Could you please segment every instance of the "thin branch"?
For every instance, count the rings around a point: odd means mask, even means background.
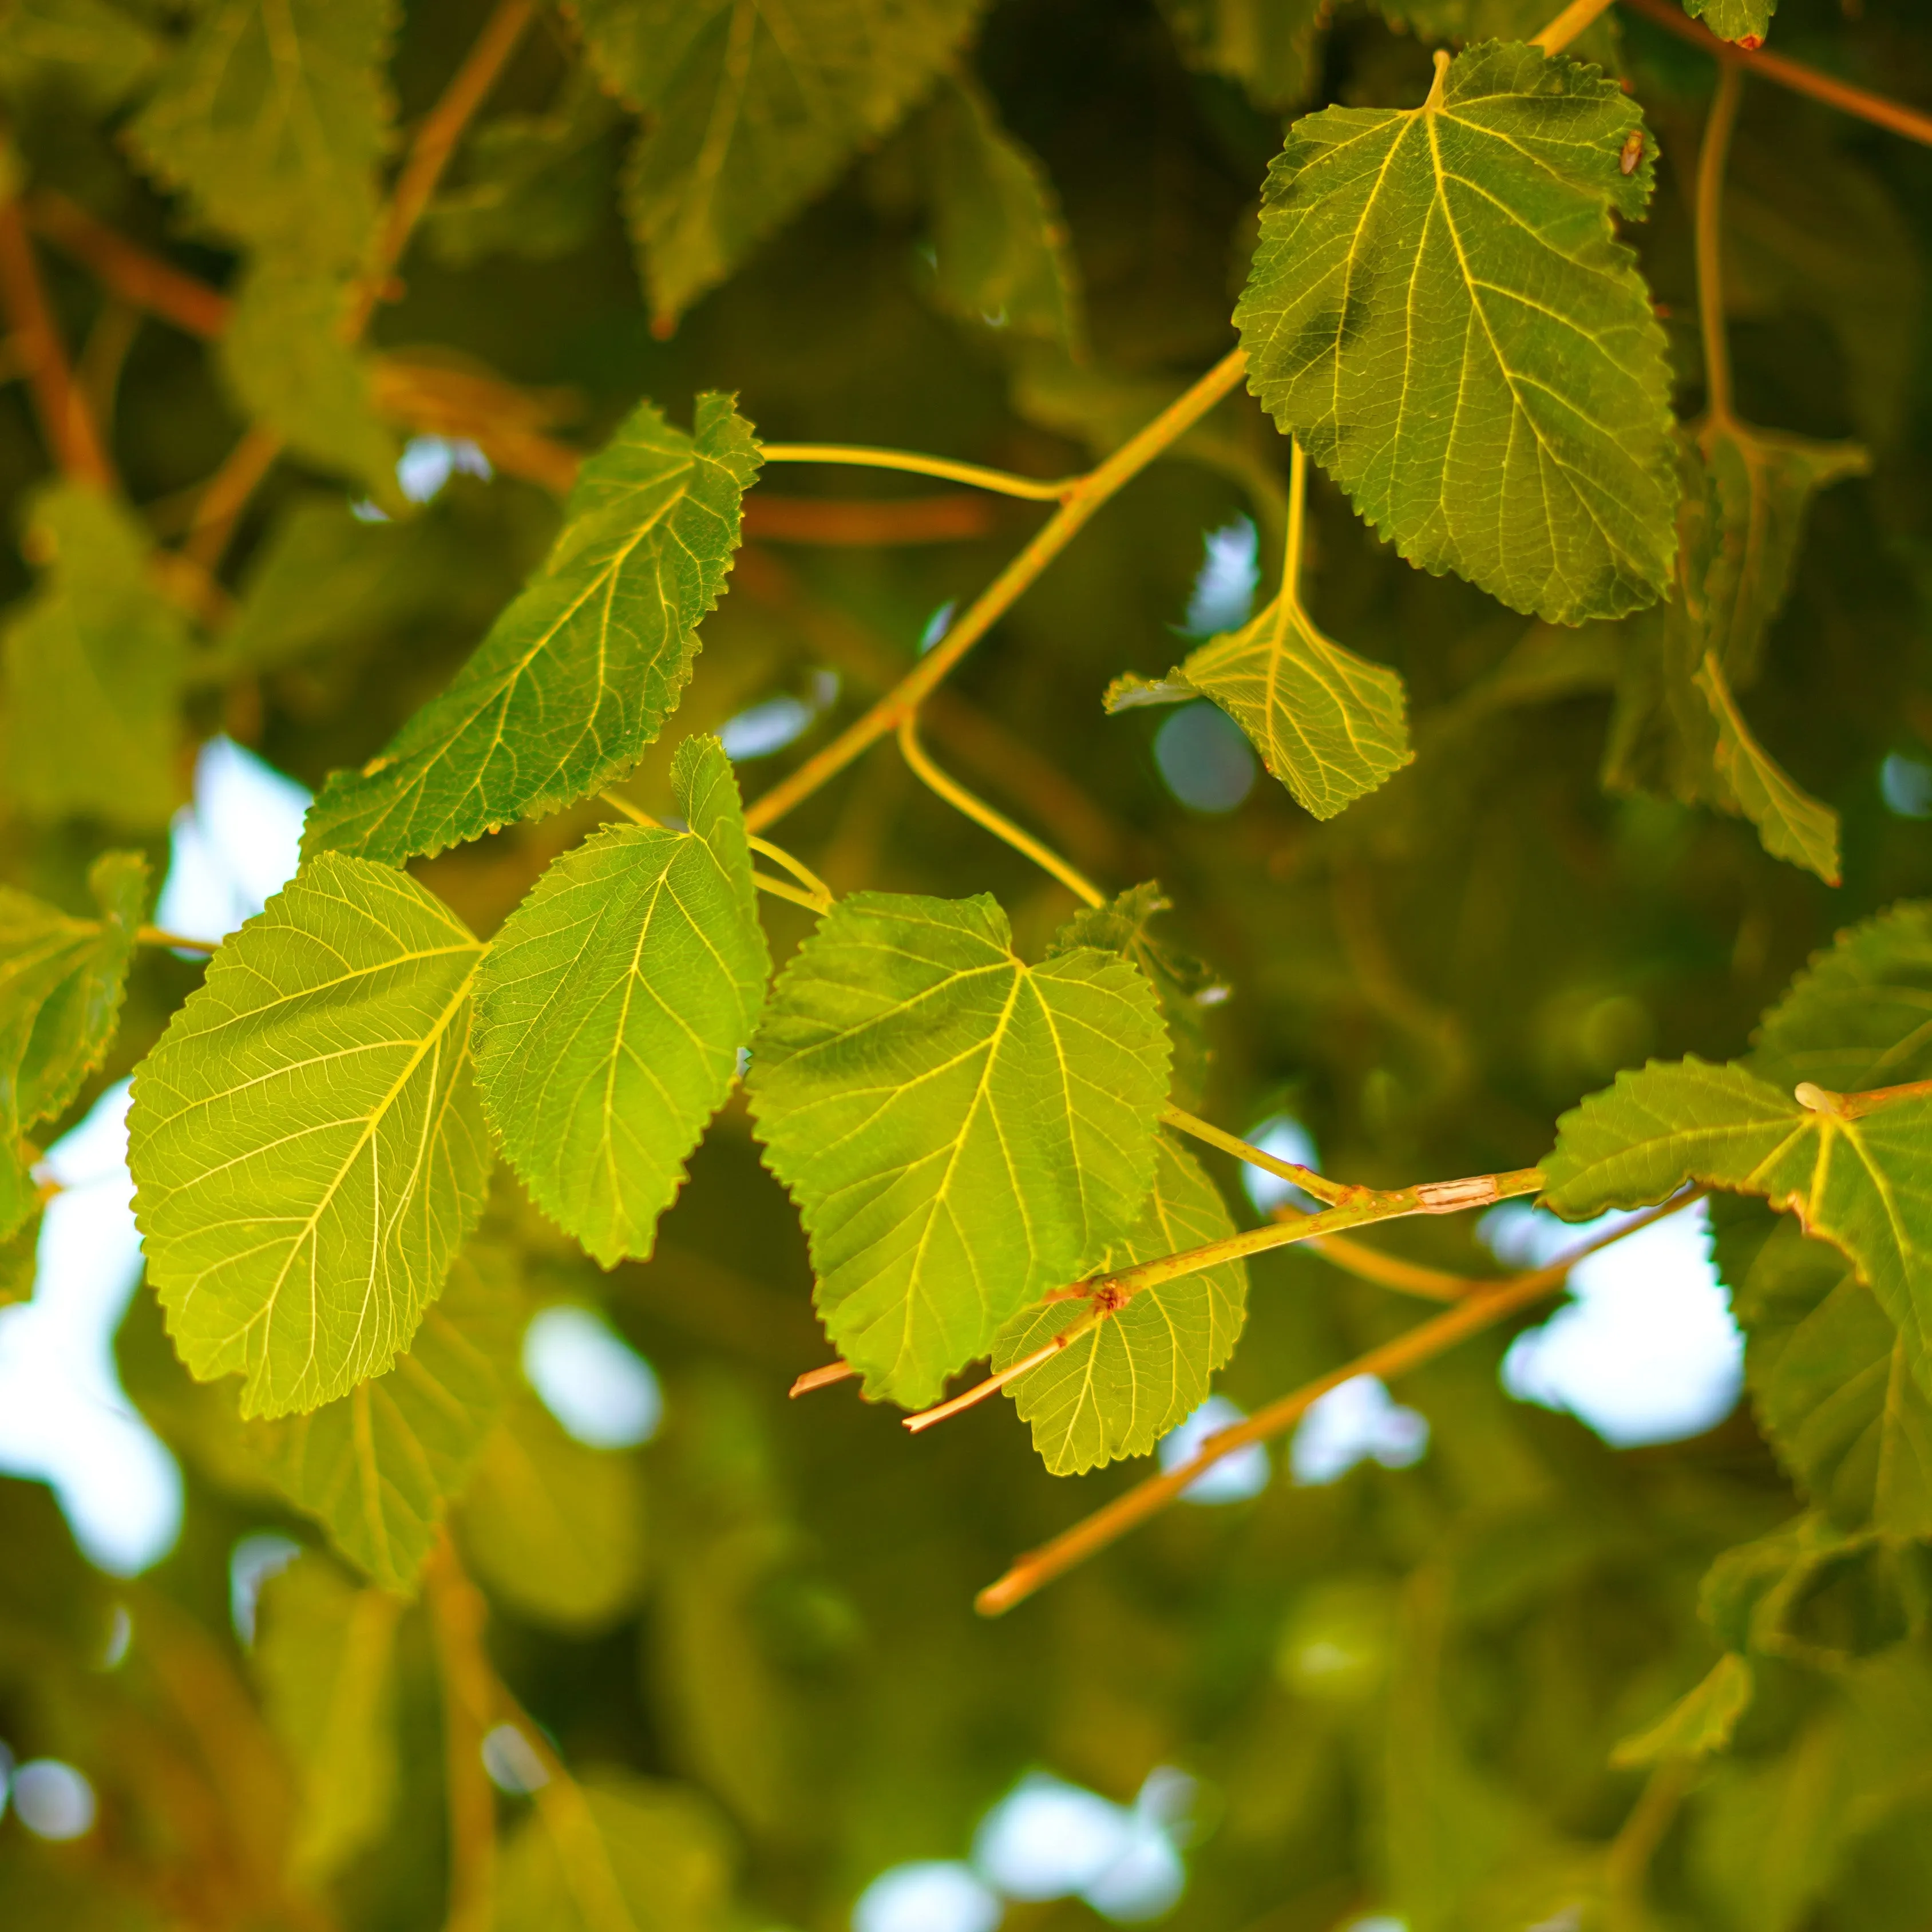
[[[1645,1907],[1644,1895],[1648,1868],[1695,1778],[1696,1767],[1694,1760],[1667,1756],[1656,1765],[1604,1858],[1608,1932],[1646,1932],[1653,1922]]]
[[[903,1418],[902,1426],[915,1434],[986,1400],[1011,1382],[1049,1360],[1072,1343],[1098,1328],[1115,1312],[1114,1304],[1097,1306],[1072,1322],[1041,1348],[986,1378],[958,1396],[926,1410]]]
[[[1556,55],[1589,28],[1612,3],[1612,0],[1573,0],[1528,43],[1538,48],[1546,56]]]
[[[1851,1094],[1837,1093],[1809,1082],[1798,1083],[1793,1095],[1800,1105],[1811,1112],[1852,1120],[1899,1102],[1932,1095],[1932,1081],[1920,1081]]]
[[[755,886],[769,893],[820,914],[829,910],[833,897],[829,889],[806,868],[776,846],[754,837],[748,840],[752,848],[772,856],[806,882],[803,887],[754,869],[751,876]],[[606,790],[598,794],[600,800],[612,806],[633,824],[650,829],[664,830],[662,823],[614,790]]]
[[[39,187],[26,196],[22,207],[28,225],[34,232],[89,270],[109,292],[124,302],[167,321],[194,338],[212,340],[225,332],[234,308],[230,298],[116,232],[58,190]]]
[[[1060,1574],[1108,1546],[1178,1498],[1198,1476],[1237,1450],[1282,1434],[1294,1426],[1323,1394],[1361,1375],[1389,1379],[1427,1360],[1560,1288],[1576,1264],[1590,1254],[1687,1205],[1702,1191],[1686,1192],[1583,1246],[1547,1267],[1499,1282],[1474,1285],[1457,1305],[1286,1396],[1243,1422],[1213,1435],[1186,1463],[1143,1482],[1019,1562],[975,1599],[982,1616],[1002,1615]]]
[[[1456,1302],[1481,1285],[1472,1279],[1416,1264],[1383,1252],[1344,1235],[1330,1235],[1311,1244],[1316,1252],[1337,1267],[1364,1280],[1406,1293],[1438,1301]]]
[[[1163,1123],[1244,1162],[1255,1166],[1291,1183],[1306,1193],[1329,1204],[1336,1205],[1361,1195],[1366,1190],[1346,1184],[1332,1181],[1311,1168],[1277,1158],[1247,1141],[1232,1135],[1182,1109],[1170,1106],[1160,1117]]]
[[[148,924],[137,928],[136,937],[138,944],[177,950],[197,952],[211,956],[218,950],[221,943],[181,935]]]
[[[599,793],[600,800],[612,806],[631,822],[639,826],[652,829],[663,829],[661,821],[636,806],[620,793],[608,789]]]
[[[495,1798],[483,1762],[482,1749],[496,1696],[496,1678],[482,1642],[488,1611],[481,1595],[462,1569],[445,1531],[440,1536],[424,1568],[424,1583],[442,1692],[446,1792],[449,1820],[448,1897],[446,1932],[489,1932],[493,1912],[496,1858]]]
[[[779,864],[820,902],[820,910],[829,909],[836,896],[825,882],[800,860],[781,847],[754,835],[748,835],[748,842],[752,850]]]
[[[390,197],[372,257],[349,318],[352,338],[359,338],[378,302],[386,298],[388,285],[466,126],[493,89],[535,13],[533,0],[499,0],[499,4],[429,115],[419,126]]]
[[[26,363],[43,434],[56,464],[67,476],[106,491],[116,488],[114,471],[91,414],[72,376],[67,354],[52,316],[17,200],[10,196],[0,200],[0,301]]]
[[[966,484],[982,490],[1028,500],[1065,502],[1088,478],[1078,476],[1048,480],[1032,478],[982,466],[907,452],[858,446],[771,443],[761,446],[760,456],[766,463],[804,463],[872,468],[920,475]]]
[[[1932,116],[1769,52],[1748,50],[1720,39],[1685,16],[1677,0],[1622,0],[1624,6],[1728,64],[1748,68],[1750,73],[1922,144],[1932,146]]]
[[[751,806],[746,814],[749,829],[760,832],[819,788],[920,704],[1034,581],[1102,505],[1232,390],[1246,373],[1245,352],[1234,349],[1132,438],[1070,489],[1060,508],[966,612],[944,640],[861,718]]]
[[[1292,440],[1291,475],[1288,504],[1286,535],[1281,600],[1284,614],[1300,608],[1300,589],[1304,556],[1307,461],[1305,452],[1298,440]]]
[[[1706,118],[1699,153],[1695,200],[1695,247],[1700,326],[1705,365],[1707,418],[1712,425],[1727,424],[1732,420],[1731,374],[1726,329],[1721,254],[1721,212],[1726,163],[1742,92],[1742,69],[1728,62],[1720,68],[1718,82]]]
[[[796,1378],[788,1394],[793,1399],[856,1376],[859,1372],[850,1364],[841,1360],[801,1374]]]
[[[754,869],[752,874],[752,882],[760,890],[821,915],[830,908],[830,898],[811,892],[790,881]]]
[[[252,494],[272,468],[282,448],[281,440],[273,432],[258,424],[245,430],[220,467],[203,488],[197,500],[182,553],[203,570],[212,572],[218,568],[240,516]]]
[[[933,763],[918,740],[916,716],[909,712],[900,718],[897,734],[898,745],[908,766],[926,786],[942,799],[1045,870],[1090,907],[1105,905],[1106,896],[1071,865],[1003,814],[952,779]]]

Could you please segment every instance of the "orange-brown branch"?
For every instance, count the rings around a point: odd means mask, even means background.
[[[66,475],[105,490],[114,488],[113,470],[84,398],[74,380],[68,356],[52,315],[18,200],[10,197],[0,202],[0,302],[22,349],[42,430],[55,461]]]

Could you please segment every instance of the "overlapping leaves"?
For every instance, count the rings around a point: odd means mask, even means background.
[[[489,1156],[469,1064],[470,989],[482,949],[458,919],[406,875],[340,854],[322,854],[226,945],[136,1077],[129,1153],[150,1270],[183,1360],[202,1378],[242,1372],[244,1414],[275,1415],[320,1407],[386,1369],[410,1341],[480,1207]]]
[[[819,1310],[839,1352],[866,1376],[868,1393],[916,1406],[935,1396],[946,1376],[989,1348],[1000,1325],[1021,1308],[1080,1275],[1136,1226],[1154,1175],[1155,1118],[1166,1096],[1168,1049],[1151,986],[1126,960],[1079,946],[1030,968],[1014,954],[1006,916],[989,898],[955,901],[867,892],[839,902],[779,978],[754,1048],[748,1088],[770,1164],[797,1201],[812,1246]]]
[[[1237,314],[1256,395],[1409,560],[1436,572],[1452,568],[1514,608],[1563,622],[1619,614],[1653,602],[1665,590],[1674,542],[1668,387],[1663,338],[1629,250],[1613,238],[1612,218],[1640,218],[1652,190],[1649,159],[1623,172],[1624,144],[1643,128],[1640,110],[1599,70],[1529,47],[1491,44],[1439,62],[1435,88],[1419,110],[1330,107],[1295,123],[1268,178],[1259,244]]]
[[[718,602],[739,537],[740,499],[757,472],[755,443],[727,397],[700,397],[692,436],[672,428],[651,404],[640,404],[604,450],[583,465],[564,526],[544,568],[506,610],[448,689],[413,715],[386,750],[359,772],[334,774],[317,800],[305,832],[305,850],[336,850],[391,862],[471,838],[518,818],[559,809],[628,769],[656,736],[688,679],[699,621]]]
[[[684,1162],[736,1078],[738,1056],[755,1029],[770,969],[735,781],[717,740],[694,737],[679,748],[672,781],[688,830],[629,826],[606,830],[555,862],[503,928],[478,978],[476,1046],[478,1084],[501,1144],[536,1201],[608,1268],[625,1256],[650,1256],[657,1222],[682,1184]]]

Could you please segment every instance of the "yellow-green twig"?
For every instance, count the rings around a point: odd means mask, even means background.
[[[829,910],[836,896],[825,882],[801,861],[782,848],[754,834],[747,839],[752,849],[773,860],[789,872],[814,898],[820,911]]]
[[[144,945],[212,955],[219,950],[220,941],[212,941],[178,934],[148,924],[138,928],[136,935],[136,942]]]
[[[1612,0],[1573,0],[1528,42],[1548,56],[1558,52],[1583,32],[1612,4]]]
[[[1086,478],[1078,476],[1053,479],[1035,479],[982,466],[907,452],[859,446],[776,443],[760,446],[760,457],[766,463],[819,464],[891,470],[955,482],[1014,497],[1036,501],[1063,501]]]
[[[1162,1114],[1162,1122],[1238,1160],[1291,1183],[1307,1194],[1333,1206],[1363,1194],[1366,1190],[1331,1180],[1304,1166],[1280,1160],[1246,1140],[1231,1134],[1179,1108],[1170,1106]]]
[[[1728,424],[1732,419],[1732,394],[1725,321],[1721,254],[1721,212],[1725,166],[1742,91],[1742,68],[1727,62],[1720,67],[1718,85],[1708,113],[1699,154],[1696,194],[1696,259],[1701,335],[1705,361],[1706,416],[1712,424]]]
[[[827,886],[800,862],[769,842],[754,836],[748,841],[753,848],[775,858],[806,883],[802,886],[754,869],[752,874],[754,884],[762,891],[820,914],[829,909],[833,897]],[[613,807],[634,824],[649,829],[667,830],[663,823],[615,790],[606,790],[598,795],[602,802]]]

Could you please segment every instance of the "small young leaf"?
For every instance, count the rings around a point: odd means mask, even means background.
[[[355,266],[370,236],[378,207],[376,170],[391,145],[392,110],[382,72],[397,10],[391,0],[209,0],[130,131],[136,148],[165,181],[189,191],[210,226],[251,246],[280,249],[320,272]]]
[[[724,396],[700,397],[693,436],[671,428],[651,404],[641,404],[603,452],[583,465],[562,530],[543,570],[503,613],[447,690],[415,714],[383,753],[359,772],[334,774],[310,812],[304,850],[341,850],[391,863],[473,838],[518,818],[554,811],[594,790],[634,764],[678,702],[698,647],[697,624],[718,603],[739,538],[740,502],[758,466],[752,431]]]
[[[1076,1474],[1123,1456],[1144,1455],[1207,1399],[1211,1375],[1230,1358],[1244,1319],[1247,1282],[1245,1263],[1239,1259],[1138,1293],[1048,1360],[1007,1386],[1020,1418],[1032,1424],[1034,1444],[1051,1474]],[[1159,1136],[1154,1183],[1141,1221],[1127,1238],[1110,1246],[1099,1266],[1110,1270],[1198,1247],[1233,1234],[1234,1228],[1221,1196],[1190,1154],[1165,1132]],[[998,1371],[1042,1348],[1060,1332],[1094,1313],[1090,1300],[1074,1299],[1024,1309],[1001,1329],[993,1345],[992,1366]]]
[[[462,1544],[481,1581],[518,1616],[546,1628],[579,1634],[606,1626],[632,1606],[641,1585],[645,1567],[644,1492],[639,1466],[630,1456],[587,1448],[572,1441],[533,1398],[517,1397],[483,1445],[471,1483],[457,1510]]]
[[[1000,127],[993,106],[966,77],[956,76],[944,82],[926,116],[924,131],[929,175],[937,293],[945,308],[966,319],[1077,348],[1082,337],[1078,283],[1057,197],[1040,161]]]
[[[1683,0],[1684,10],[1691,18],[1702,20],[1712,32],[1725,40],[1736,42],[1748,39],[1760,44],[1768,34],[1771,20],[1776,10],[1778,0]]]
[[[1771,855],[1805,868],[1831,885],[1840,884],[1838,815],[1797,788],[1752,736],[1725,682],[1716,654],[1708,651],[1694,680],[1708,703],[1718,730],[1713,758],[1715,775],[1741,813],[1756,826],[1764,848]]]
[[[110,853],[97,860],[89,874],[89,884],[102,916],[98,920],[74,918],[12,889],[0,886],[0,1242],[14,1236],[34,1213],[38,1196],[17,1154],[22,1136],[34,1123],[56,1118],[72,1102],[86,1075],[100,1064],[114,1033],[124,992],[129,962],[148,896],[148,868],[136,853]],[[23,1261],[25,1288],[31,1290],[34,1261],[30,1245]]]
[[[1315,38],[1329,10],[1324,0],[1160,0],[1160,8],[1189,65],[1239,82],[1257,107],[1280,111],[1307,98],[1316,80]]]
[[[730,1847],[722,1822],[705,1801],[687,1786],[650,1782],[626,1772],[595,1770],[580,1779],[584,1839],[562,1843],[546,1820],[532,1814],[518,1825],[505,1845],[499,1870],[494,1922],[496,1932],[608,1932],[620,1925],[640,1932],[722,1932],[730,1904]]]
[[[478,977],[476,1042],[478,1084],[502,1146],[534,1199],[608,1268],[626,1256],[649,1258],[658,1220],[682,1184],[684,1163],[736,1077],[738,1054],[754,1031],[770,971],[735,778],[718,740],[687,739],[673,764],[673,785],[688,831],[626,825],[606,830],[554,862],[500,932]]]
[[[453,1264],[444,1294],[429,1307],[409,1348],[389,1370],[310,1414],[248,1424],[244,1435],[249,1453],[287,1498],[326,1526],[338,1548],[382,1589],[404,1595],[412,1591],[451,1498],[461,1492],[505,1401],[521,1306],[494,1254],[473,1241]]]
[[[1316,818],[1330,818],[1412,760],[1402,680],[1389,668],[1371,663],[1322,635],[1297,603],[1283,598],[1269,607],[1240,631],[1214,638],[1197,650],[1156,688],[1162,698],[1177,684],[1210,698],[1233,718],[1259,749],[1268,768]],[[1154,702],[1153,688],[1128,701]],[[1122,708],[1121,700],[1110,693],[1112,709]]]
[[[1908,1095],[1860,1114],[1812,1109],[1738,1066],[1712,1066],[1694,1058],[1620,1074],[1611,1089],[1592,1096],[1559,1121],[1557,1147],[1544,1163],[1546,1204],[1568,1220],[1661,1202],[1688,1180],[1766,1198],[1775,1209],[1795,1210],[1805,1231],[1826,1239],[1847,1256],[1905,1339],[1915,1374],[1932,1393],[1932,1095]]]
[[[0,93],[17,106],[46,90],[60,106],[81,104],[94,116],[110,113],[146,79],[160,56],[162,46],[153,32],[110,0],[16,0],[0,16]]]
[[[483,949],[448,908],[409,877],[362,860],[323,854],[225,944],[135,1077],[129,1153],[149,1268],[183,1361],[201,1379],[242,1372],[242,1413],[274,1416],[320,1407],[386,1369],[408,1343],[481,1207],[488,1162],[486,1136],[470,1070],[470,988]]]
[[[1754,1690],[1754,1672],[1747,1658],[1728,1651],[1702,1680],[1646,1730],[1620,1742],[1612,1753],[1611,1763],[1618,1768],[1634,1768],[1670,1760],[1696,1760],[1724,1750],[1728,1745],[1737,1722],[1750,1702]]]
[[[177,755],[181,734],[178,704],[190,645],[187,622],[161,596],[148,575],[151,540],[125,510],[105,494],[76,482],[53,486],[34,506],[28,550],[45,568],[38,590],[9,623],[5,640],[4,737],[0,746],[0,783],[34,817],[93,816],[118,829],[140,832],[164,827],[182,796]]]
[[[780,12],[727,0],[574,0],[573,9],[594,58],[615,89],[650,119],[650,130],[636,150],[626,190],[627,212],[641,248],[656,326],[666,333],[694,300],[731,273],[752,247],[829,186],[860,149],[887,133],[946,68],[980,11],[981,0],[798,0]]]
[[[398,1766],[392,1706],[392,1656],[402,1600],[380,1588],[356,1588],[326,1557],[310,1553],[268,1580],[262,1590],[254,1660],[270,1724],[293,1760],[299,1783],[299,1814],[290,1857],[294,1874],[307,1884],[325,1880],[388,1825]]]
[[[1901,1541],[1932,1536],[1932,1400],[1912,1373],[1909,1354],[1894,1324],[1840,1253],[1751,1202],[1720,1201],[1713,1209],[1717,1265],[1732,1292],[1734,1314],[1747,1334],[1746,1374],[1760,1423],[1808,1497],[1844,1531],[1871,1528]]]
[[[818,1279],[816,1302],[836,1346],[866,1378],[866,1393],[914,1406],[933,1399],[946,1376],[988,1349],[1000,1324],[1020,1309],[1082,1274],[1136,1224],[1153,1178],[1156,1118],[1166,1093],[1169,1050],[1151,986],[1127,961],[1082,947],[1030,968],[1013,955],[1006,916],[988,896],[959,902],[865,892],[838,902],[780,976],[754,1047],[748,1087],[770,1166],[799,1202]]]
[[[1636,104],[1596,69],[1526,46],[1490,44],[1446,61],[1424,106],[1412,111],[1333,106],[1297,122],[1268,175],[1258,250],[1237,312],[1256,396],[1411,562],[1436,572],[1452,568],[1514,608],[1565,623],[1622,614],[1654,602],[1666,589],[1676,537],[1664,337],[1629,249],[1613,238],[1612,215],[1640,218],[1652,191],[1649,158],[1626,177],[1618,163],[1627,138],[1644,125]]]

